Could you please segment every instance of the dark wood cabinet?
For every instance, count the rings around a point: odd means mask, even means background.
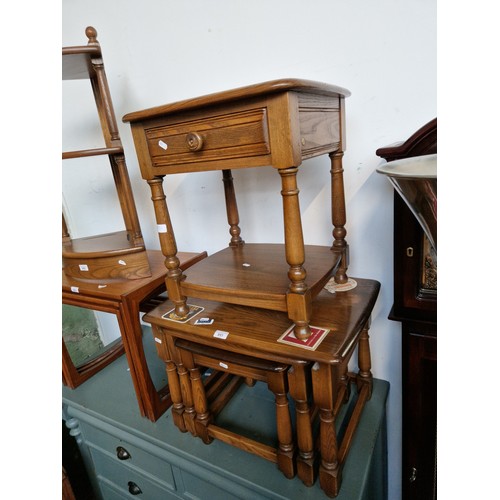
[[[403,498],[413,500],[428,500],[436,497],[436,454],[437,372],[437,258],[417,220],[399,194],[394,191],[394,303],[388,318],[402,323],[403,452],[402,475]],[[437,153],[437,119],[433,119],[404,142],[378,149],[376,154],[389,161],[416,156]]]

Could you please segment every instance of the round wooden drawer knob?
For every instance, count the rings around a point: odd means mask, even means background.
[[[190,151],[198,151],[202,149],[203,145],[203,139],[201,135],[195,132],[192,132],[187,134],[186,139],[187,145]]]

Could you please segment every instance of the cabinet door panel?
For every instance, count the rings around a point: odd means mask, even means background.
[[[403,487],[405,494],[405,498],[414,499],[433,498],[433,492],[435,487],[436,461],[436,427],[437,393],[436,389],[437,379],[437,366],[436,337],[419,333],[413,328],[404,327],[403,334],[403,344],[404,358],[408,360],[405,364],[403,373],[405,388],[403,399]]]

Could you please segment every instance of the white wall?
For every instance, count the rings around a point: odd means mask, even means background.
[[[400,499],[401,425],[401,386],[400,325],[386,319],[392,304],[392,187],[375,170],[380,161],[374,150],[405,138],[436,116],[436,0],[381,0],[374,2],[355,0],[293,0],[255,1],[230,0],[181,2],[165,0],[64,0],[62,7],[62,45],[86,44],[85,26],[96,27],[102,50],[145,240],[149,248],[159,248],[149,188],[141,178],[129,126],[120,122],[125,113],[190,97],[282,77],[297,77],[327,82],[348,88],[353,94],[347,101],[347,149],[344,160],[348,218],[347,228],[351,254],[350,275],[380,280],[383,288],[374,312],[371,333],[373,375],[391,383],[388,407],[390,500]],[[207,250],[210,254],[228,244],[229,235],[225,219],[220,172],[167,177],[165,184],[179,249],[188,251]],[[281,241],[281,199],[277,173],[267,169],[234,170],[243,238],[247,241],[270,242]],[[81,235],[120,228],[120,212],[110,207],[111,179],[101,179],[97,171],[77,181],[82,197],[69,193],[79,169],[63,174],[63,188],[73,229]],[[328,206],[329,158],[317,158],[304,164],[299,180],[306,243],[331,244],[331,229]],[[71,95],[63,90],[64,149],[69,149],[81,133],[71,116],[85,110],[87,101],[78,100],[70,107]],[[75,209],[85,202],[91,213],[82,219]],[[76,208],[69,203],[76,198]]]

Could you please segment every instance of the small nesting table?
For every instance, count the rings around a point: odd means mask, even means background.
[[[135,279],[119,279],[85,280],[71,277],[62,272],[62,303],[93,310],[116,314],[121,335],[121,341],[104,363],[97,362],[84,367],[80,371],[72,362],[63,339],[62,346],[62,363],[63,383],[69,387],[74,388],[86,381],[113,359],[125,352],[134,386],[141,415],[155,422],[167,409],[171,403],[168,386],[156,390],[152,380],[144,353],[140,316],[140,312],[146,312],[162,301],[157,296],[165,291],[165,278],[166,272],[162,253],[157,250],[148,250],[147,255],[151,271],[151,277]],[[179,252],[178,256],[183,269],[206,257],[206,253]]]
[[[142,176],[150,185],[162,251],[166,258],[168,294],[175,306],[174,315],[182,320],[190,316],[187,296],[285,312],[294,324],[295,335],[301,339],[309,338],[313,299],[333,274],[339,284],[346,282],[347,261],[346,222],[342,159],[345,145],[345,98],[351,94],[348,90],[329,84],[296,79],[281,79],[213,94],[127,114],[122,120],[130,123]],[[163,177],[170,174],[222,170],[230,238],[229,247],[207,258],[184,273],[179,268],[175,238],[163,188]],[[240,235],[239,218],[231,169],[271,166],[280,174],[284,219],[284,244],[269,245],[245,244]],[[299,167],[304,160],[327,154],[331,160],[331,177],[332,201],[333,247],[304,245],[300,212],[297,176]]]
[[[313,351],[277,341],[291,325],[290,319],[282,312],[248,307],[199,299],[190,301],[196,306],[203,309],[198,315],[185,322],[171,320],[168,313],[176,306],[173,302],[167,301],[145,315],[143,319],[153,325],[153,332],[160,357],[176,362],[175,344],[179,339],[205,346],[252,357],[290,365],[288,375],[289,393],[296,403],[297,461],[297,473],[305,484],[312,485],[315,479],[315,449],[312,429],[310,400],[319,413],[319,479],[321,487],[328,496],[337,496],[340,486],[342,469],[364,406],[371,396],[372,380],[368,328],[371,314],[379,292],[380,284],[374,280],[356,279],[357,285],[354,289],[333,294],[323,289],[315,298],[311,325],[330,330]],[[348,399],[351,380],[358,386],[358,400],[339,446],[334,418],[341,404]],[[358,374],[348,373],[348,363],[358,347]],[[311,366],[312,391],[308,391],[307,366]],[[199,316],[214,321],[210,324],[195,324]],[[176,371],[169,366],[169,384]],[[174,396],[182,404],[182,393]],[[220,369],[225,370],[222,362]],[[180,385],[178,381],[172,387]]]

